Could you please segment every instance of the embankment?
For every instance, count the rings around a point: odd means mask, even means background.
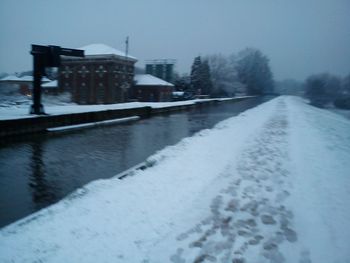
[[[247,97],[245,98],[235,98],[228,100],[211,100],[197,101],[193,104],[159,107],[142,107],[126,109],[118,109],[76,113],[56,115],[46,115],[42,116],[5,120],[0,120],[0,138],[18,136],[33,133],[47,132],[45,131],[50,128],[66,126],[89,123],[121,118],[125,118],[133,116],[138,116],[141,118],[146,118],[152,116],[152,115],[163,114],[176,111],[187,110],[191,108],[200,107],[222,103],[232,103],[251,98]]]

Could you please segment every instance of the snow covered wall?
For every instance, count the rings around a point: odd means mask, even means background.
[[[176,145],[164,149],[147,160],[154,166],[121,180],[115,178],[93,182],[56,204],[0,230],[0,262],[210,262],[300,262],[350,262],[350,253],[348,248],[350,213],[349,171],[350,167],[350,122],[342,117],[307,105],[301,99],[290,97],[280,97],[220,123],[214,129],[202,131],[190,138],[186,138]]]

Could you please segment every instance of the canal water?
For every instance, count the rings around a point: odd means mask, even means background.
[[[48,135],[32,136],[20,141],[0,145],[0,228],[58,201],[76,189],[91,181],[102,178],[109,178],[143,161],[149,156],[168,145],[176,144],[183,138],[190,136],[203,129],[212,128],[216,123],[240,113],[270,99],[271,98],[255,98],[233,103],[222,103],[218,105],[206,106],[185,111],[143,119],[133,123],[111,126],[100,127],[56,135]]]

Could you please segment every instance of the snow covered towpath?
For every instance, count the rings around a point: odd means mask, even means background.
[[[134,175],[121,180],[115,178],[93,182],[56,204],[0,230],[0,262],[172,262],[176,263],[191,262],[277,262],[305,263],[316,262],[350,262],[349,240],[350,236],[350,160],[350,122],[342,117],[307,105],[301,99],[290,97],[280,97],[220,123],[211,130],[205,130],[190,138],[186,138],[176,145],[164,149],[147,160],[153,166],[143,171],[136,171]]]

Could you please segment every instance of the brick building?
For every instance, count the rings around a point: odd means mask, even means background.
[[[133,98],[139,101],[146,102],[161,102],[172,101],[172,94],[174,87],[174,85],[170,83],[149,74],[137,74],[134,79],[135,81],[134,85],[132,89],[132,98]]]
[[[66,57],[62,57],[62,64],[59,69],[58,85],[61,92],[67,91],[71,92],[73,101],[79,104],[107,104],[125,102],[128,100],[129,88],[133,86],[134,68],[137,59],[131,56],[127,56],[122,52],[103,44],[94,44],[79,48],[85,51],[85,58]]]

